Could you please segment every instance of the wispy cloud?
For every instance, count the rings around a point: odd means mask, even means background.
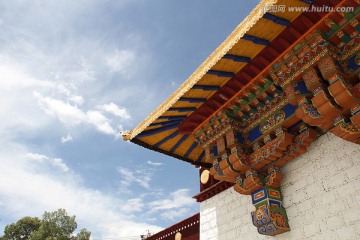
[[[66,136],[61,137],[61,143],[64,143],[73,141],[73,139],[71,135],[69,134]]]
[[[105,58],[106,63],[110,70],[110,71],[120,73],[128,78],[129,78],[132,73],[131,70],[132,70],[131,65],[135,64],[134,63],[135,57],[136,56],[134,52],[127,50],[119,50],[117,49],[110,55]]]
[[[159,166],[163,165],[163,163],[157,162],[153,162],[149,160],[146,162],[146,163],[153,166]]]
[[[0,81],[0,89],[7,91],[9,90],[13,90],[22,89],[30,87],[53,87],[54,85],[55,84],[49,81],[41,80],[30,76],[14,63],[15,64],[9,64],[6,59],[2,58],[3,63],[0,67],[0,72],[4,79],[7,79],[7,81]]]
[[[128,120],[132,118],[131,117],[127,110],[125,108],[121,108],[114,103],[112,102],[109,103],[101,105],[98,106],[98,108],[110,113],[118,117],[119,117],[124,120]]]
[[[152,201],[147,204],[149,210],[143,215],[148,215],[150,216],[154,214],[160,213],[160,216],[164,219],[174,220],[176,218],[183,217],[187,215],[192,207],[196,204],[196,201],[191,197],[189,193],[189,189],[179,189],[169,194],[169,198],[163,198],[159,200]]]
[[[170,194],[170,198],[166,199],[162,199],[157,201],[150,202],[149,205],[151,207],[152,211],[153,212],[166,210],[180,208],[182,207],[191,205],[195,203],[195,200],[190,196],[189,195],[189,189],[180,189]]]
[[[83,111],[76,106],[62,100],[56,99],[49,97],[45,97],[40,94],[41,93],[35,92],[34,91],[34,95],[38,101],[43,110],[50,115],[51,115],[59,119],[62,123],[70,125],[74,125],[74,126],[84,122],[87,120],[86,115]]]
[[[26,156],[28,159],[33,160],[40,162],[42,162],[48,159],[48,157],[44,155],[36,153],[27,153]]]
[[[63,100],[56,99],[49,97],[43,97],[39,92],[34,92],[34,95],[38,101],[43,110],[48,114],[57,118],[58,120],[66,125],[75,126],[86,123],[94,126],[96,130],[102,133],[110,135],[118,136],[118,130],[113,127],[110,119],[106,117],[103,113],[97,110],[91,110],[85,111],[81,109],[77,105],[66,102]],[[108,106],[113,110],[121,110],[115,105],[109,104],[104,106]],[[124,117],[125,118],[130,118],[130,115],[127,114],[126,109],[122,110]],[[114,109],[110,107],[115,106]]]
[[[121,188],[124,190],[129,191],[128,187],[132,184],[134,183],[146,189],[150,189],[150,183],[152,175],[152,173],[143,169],[132,170],[124,167],[118,167],[117,170],[120,174],[122,178],[121,179]]]
[[[86,113],[87,118],[88,122],[94,125],[98,131],[99,131],[103,133],[111,135],[118,136],[118,134],[116,130],[111,126],[110,120],[106,117],[100,112],[99,111],[91,110]]]
[[[123,206],[122,204],[121,210],[127,213],[140,212],[142,212],[144,208],[145,205],[142,198],[133,198],[135,199],[131,199],[127,200],[125,204]]]
[[[47,125],[47,118],[42,114],[42,110],[38,107],[36,101],[33,100],[32,89],[51,89],[55,84],[51,82],[35,78],[30,75],[21,67],[16,64],[10,63],[0,55],[0,60],[2,63],[0,67],[0,73],[3,77],[3,81],[0,81],[0,89],[1,93],[0,100],[0,116],[2,120],[2,124],[0,126],[0,131],[3,138],[14,138],[17,136],[25,133],[29,135],[35,132],[39,129]]]
[[[69,168],[64,162],[61,158],[51,158],[45,155],[40,154],[36,153],[27,153],[26,156],[27,159],[37,161],[35,162],[42,163],[48,163],[52,166],[63,172],[69,172],[70,170]]]
[[[83,105],[85,100],[84,99],[82,96],[76,95],[72,93],[72,89],[71,91],[68,87],[66,87],[64,83],[59,83],[57,86],[58,93],[61,94],[65,95],[68,99],[71,102],[77,105]],[[66,84],[69,85],[75,90],[77,89],[75,85],[71,84]],[[56,79],[56,76],[55,77]]]

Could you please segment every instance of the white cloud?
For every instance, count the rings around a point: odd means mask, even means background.
[[[111,126],[110,122],[111,121],[107,118],[101,113],[100,112],[91,110],[86,113],[87,118],[88,122],[94,125],[98,131],[99,131],[103,133],[116,136],[119,135],[115,129]]]
[[[117,170],[120,174],[122,178],[121,182],[123,190],[128,190],[127,187],[134,183],[135,183],[141,186],[146,189],[150,189],[150,183],[152,175],[151,173],[144,170],[138,170],[140,169],[133,171],[133,170],[122,167],[118,167]]]
[[[34,88],[39,89],[48,89],[54,87],[52,83],[32,77],[29,74],[16,64],[10,62],[1,56],[0,57],[0,62],[2,62],[0,69],[0,74],[2,77],[2,81],[0,81],[0,118],[2,119],[0,127],[0,131],[2,135],[2,138],[13,138],[19,134],[26,133],[28,136],[35,132],[39,129],[47,125],[47,118],[42,112],[33,98],[32,91]]]
[[[179,189],[169,194],[170,198],[152,201],[147,204],[149,211],[144,215],[148,215],[159,214],[164,219],[174,220],[174,219],[186,216],[189,214],[190,210],[197,202],[189,195],[189,189]]]
[[[107,65],[112,72],[118,72],[124,75],[125,75],[126,78],[128,74],[131,74],[132,66],[136,57],[135,53],[131,51],[127,50],[115,50],[113,53],[105,58],[105,61]]]
[[[71,95],[71,91],[62,83],[58,84],[57,88],[59,93],[61,93],[67,96],[70,96]],[[55,78],[58,78],[58,76],[55,76]]]
[[[170,194],[170,198],[166,199],[163,199],[151,202],[148,204],[151,208],[151,212],[153,212],[169,210],[186,207],[195,204],[195,200],[189,195],[189,190],[187,189],[180,189]]]
[[[87,123],[95,126],[96,130],[105,134],[117,136],[119,135],[115,129],[111,125],[111,120],[106,117],[100,112],[96,110],[90,110],[85,112],[84,110],[80,109],[77,105],[73,105],[69,103],[62,100],[42,96],[39,92],[34,92],[34,96],[37,98],[40,105],[45,112],[52,116],[56,117],[58,120],[66,125],[75,126],[80,124]]]
[[[84,98],[82,96],[74,95],[72,96],[70,96],[69,99],[70,101],[78,105],[83,105],[84,103]]]
[[[25,155],[25,159],[27,159],[38,162],[39,163],[47,163],[53,167],[64,172],[69,172],[69,167],[65,164],[63,160],[59,158],[51,158],[45,155],[36,153],[26,153]]]
[[[73,141],[73,139],[71,135],[69,133],[68,135],[64,137],[65,136],[61,137],[61,143],[65,143],[71,141]]]
[[[44,155],[35,153],[27,153],[26,156],[28,159],[37,161],[39,162],[43,162],[43,161],[48,159],[48,157]]]
[[[85,100],[84,99],[83,97],[78,95],[74,95],[70,89],[66,86],[65,85],[64,83],[61,83],[57,85],[57,90],[59,94],[62,94],[66,96],[68,100],[74,104],[79,105],[83,105]],[[75,90],[77,89],[75,85],[71,84],[65,84],[68,85],[73,89]],[[59,76],[55,75],[54,78],[58,80]]]
[[[159,166],[163,165],[163,163],[157,162],[153,162],[149,160],[148,159],[147,164],[154,166]]]
[[[129,199],[121,208],[121,210],[127,213],[138,212],[142,212],[145,205],[142,198],[135,198],[133,199]]]
[[[60,100],[48,97],[43,97],[40,93],[36,92],[34,92],[34,96],[37,98],[40,105],[44,111],[50,115],[57,117],[62,123],[70,125],[77,125],[81,123],[86,121],[86,114],[75,105],[70,105],[72,104]]]
[[[64,172],[68,172],[70,170],[67,165],[66,165],[62,159],[58,158],[55,158],[51,160],[51,163],[58,168]]]
[[[0,89],[8,91],[11,90],[17,90],[32,87],[52,87],[55,85],[54,84],[48,81],[40,80],[32,77],[28,75],[18,66],[7,63],[8,64],[5,63],[9,61],[3,58],[0,60],[5,62],[0,66],[0,73],[2,77],[4,80],[0,82]]]
[[[98,108],[110,113],[111,113],[116,116],[120,117],[122,119],[127,120],[131,118],[130,114],[128,112],[125,108],[121,108],[116,105],[115,103],[111,102],[107,104],[105,104],[98,106]]]

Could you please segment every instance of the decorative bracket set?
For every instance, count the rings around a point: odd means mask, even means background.
[[[265,235],[274,236],[290,230],[287,215],[285,210],[282,206],[282,195],[280,189],[281,181],[283,176],[277,167],[270,167],[268,171],[268,176],[264,178],[260,177],[255,170],[249,169],[246,173],[246,178],[245,180],[239,177],[236,182],[234,189],[239,192],[243,191],[245,185],[251,186],[251,190],[246,188],[246,191],[251,191],[252,202],[256,209],[256,210],[251,213],[253,225],[257,227],[259,233]],[[245,183],[246,179],[247,180],[253,184]]]
[[[316,30],[303,38],[294,48],[289,51],[270,68],[268,76],[262,76],[255,80],[252,85],[230,103],[195,134],[197,141],[205,150],[206,161],[214,166],[209,171],[218,180],[234,183],[234,189],[241,194],[251,195],[253,204],[256,210],[251,213],[253,223],[261,234],[273,236],[290,230],[286,213],[282,205],[282,194],[280,190],[281,181],[284,177],[278,169],[283,165],[306,152],[309,145],[317,139],[318,135],[328,131],[348,141],[360,144],[360,84],[358,75],[360,71],[360,38],[359,34],[360,24],[355,15],[350,17],[345,25],[354,32],[347,35],[331,21],[325,21],[333,31],[325,33]]]

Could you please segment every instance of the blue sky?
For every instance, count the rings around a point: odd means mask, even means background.
[[[177,222],[199,211],[199,206],[191,197],[198,193],[198,170],[188,164],[123,141],[120,137],[119,131],[133,128],[176,89],[226,37],[259,1],[219,0],[186,0],[182,1],[166,0],[101,0],[54,1],[39,0],[27,1],[0,1],[0,132],[1,136],[0,143],[0,232],[8,224],[24,216],[40,216],[43,212],[64,208],[72,215],[76,215],[79,227],[91,230],[95,239],[137,236],[149,229],[153,233]]]

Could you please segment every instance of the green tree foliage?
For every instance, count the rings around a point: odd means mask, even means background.
[[[4,236],[0,239],[19,240],[27,240],[33,232],[37,231],[41,225],[41,221],[39,218],[35,217],[24,217],[15,223],[6,226],[4,232]]]
[[[89,240],[90,238],[91,232],[84,228],[82,229],[81,229],[79,233],[72,239],[74,240]]]
[[[89,240],[90,238],[91,232],[86,229],[82,229],[76,236],[73,233],[77,227],[77,224],[75,220],[75,216],[68,216],[64,209],[58,209],[57,211],[51,212],[45,212],[41,220],[35,217],[25,217],[21,219],[17,222],[6,226],[4,232],[4,236],[0,237],[0,240]]]

